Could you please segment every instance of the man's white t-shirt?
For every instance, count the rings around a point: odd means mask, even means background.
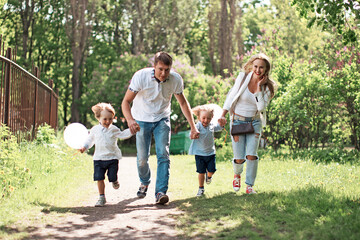
[[[180,75],[176,72],[170,71],[169,77],[163,82],[158,82],[154,75],[154,68],[145,68],[136,72],[133,77],[130,84],[129,89],[137,94],[133,101],[133,104],[131,110],[132,115],[135,120],[147,122],[156,122],[162,119],[162,118],[169,117],[171,112],[171,107],[170,109],[172,94],[181,94],[183,91],[183,81]]]

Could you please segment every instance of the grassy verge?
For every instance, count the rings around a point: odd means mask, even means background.
[[[180,155],[172,157],[169,192],[172,201],[176,203],[185,214],[178,216],[174,216],[178,221],[178,229],[186,239],[203,239],[207,238],[220,239],[360,239],[360,179],[360,167],[356,165],[334,163],[324,164],[317,164],[311,161],[265,159],[260,161],[258,175],[255,188],[258,193],[257,195],[245,195],[244,180],[243,176],[241,190],[236,194],[232,189],[232,180],[233,174],[231,162],[221,162],[217,164],[217,171],[211,184],[205,186],[206,197],[196,198],[195,195],[198,187],[193,156]]]
[[[58,144],[51,146],[33,144],[23,144],[21,147],[20,156],[25,162],[25,166],[30,172],[30,177],[26,185],[22,188],[15,189],[11,196],[5,198],[0,201],[0,239],[20,239],[27,236],[28,233],[36,229],[29,229],[28,226],[35,226],[34,222],[41,223],[45,221],[45,216],[49,214],[64,214],[67,208],[83,200],[84,194],[88,194],[89,190],[82,191],[82,186],[87,186],[92,175],[92,160],[90,156],[85,154],[80,154],[76,151],[64,146],[60,138]],[[55,211],[50,211],[51,206],[60,206],[63,212]]]
[[[260,161],[256,187],[257,195],[244,195],[244,178],[240,192],[234,193],[232,189],[233,170],[230,162],[217,162],[217,171],[211,184],[205,186],[205,197],[199,198],[194,197],[198,188],[194,157],[186,155],[171,156],[171,174],[169,188],[170,200],[177,205],[183,214],[174,216],[178,222],[177,227],[183,239],[203,239],[207,238],[220,239],[360,239],[360,233],[360,169],[359,165],[332,163],[317,163],[310,160],[272,159],[267,155]],[[24,188],[15,189],[11,196],[0,200],[0,239],[23,239],[33,230],[27,226],[38,226],[34,222],[40,223],[50,219],[47,215],[51,214],[56,215],[68,214],[66,209],[78,204],[91,192],[96,192],[96,188],[84,189],[88,185],[92,175],[92,163],[91,156],[79,153],[61,144],[62,139],[58,139],[57,147],[53,147],[31,144],[21,146],[20,156],[32,175]],[[150,162],[152,168],[156,168],[155,156],[152,156]],[[52,206],[57,206],[57,210],[53,211]]]

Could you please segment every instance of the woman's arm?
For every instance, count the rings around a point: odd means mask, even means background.
[[[266,109],[266,108],[270,101],[270,95],[271,95],[270,91],[268,87],[266,87],[266,89],[262,91],[260,91],[254,94],[256,102],[257,108],[258,111],[260,112]]]
[[[223,106],[223,109],[230,110],[231,105],[234,98],[238,92],[243,78],[244,78],[245,74],[244,72],[241,72],[236,79],[234,85],[230,90],[227,95],[226,99]]]

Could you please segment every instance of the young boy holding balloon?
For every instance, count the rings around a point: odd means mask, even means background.
[[[95,207],[99,207],[104,206],[106,202],[105,193],[105,184],[104,180],[106,171],[109,180],[112,184],[114,189],[118,189],[120,186],[117,175],[119,161],[122,157],[121,151],[117,145],[117,138],[126,139],[131,137],[132,135],[129,129],[122,131],[116,126],[112,125],[115,114],[115,111],[111,104],[105,103],[98,103],[91,108],[94,113],[96,118],[99,122],[99,124],[91,128],[90,133],[83,147],[80,148],[80,152],[82,153],[93,146],[95,143],[95,151],[93,156],[94,164],[94,181],[97,181],[98,188],[100,196],[98,201],[96,202]]]

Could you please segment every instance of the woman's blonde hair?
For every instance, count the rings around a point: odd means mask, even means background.
[[[275,93],[275,90],[277,86],[276,82],[271,79],[270,80],[270,76],[271,66],[270,59],[266,54],[262,53],[259,53],[254,55],[244,64],[243,68],[246,74],[247,74],[252,71],[253,63],[255,60],[259,59],[264,61],[266,66],[265,72],[264,75],[267,75],[268,79],[267,83],[265,84],[264,85],[269,88],[271,94],[271,98],[274,97]]]
[[[200,114],[202,111],[206,111],[206,112],[210,113],[211,117],[215,116],[214,115],[214,108],[207,104],[205,105],[200,105],[193,108],[192,109],[193,114],[196,115],[197,118],[200,119]]]
[[[95,105],[91,108],[94,113],[97,120],[101,119],[100,118],[101,112],[105,110],[106,110],[111,113],[112,113],[114,117],[115,115],[115,111],[111,104],[107,103],[99,103]]]

